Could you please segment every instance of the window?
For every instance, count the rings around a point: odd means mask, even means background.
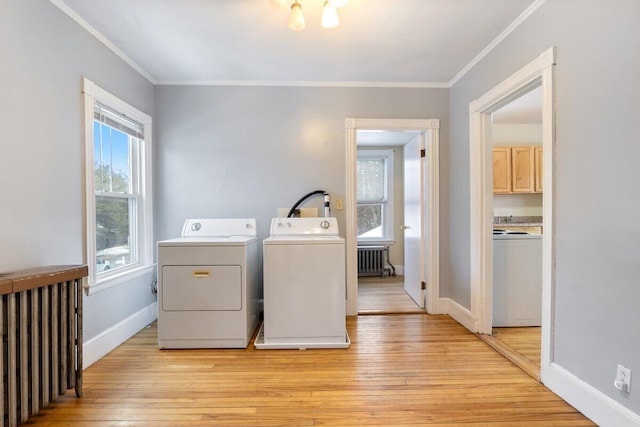
[[[134,273],[147,271],[152,268],[151,171],[151,118],[85,79],[84,84],[85,110],[85,146],[86,257],[89,268],[89,287],[95,289],[111,286]]]
[[[393,150],[358,150],[357,169],[357,209],[358,241],[393,241],[393,167],[394,155]]]

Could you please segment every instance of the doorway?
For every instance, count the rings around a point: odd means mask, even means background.
[[[543,188],[542,197],[542,267],[541,334],[540,373],[539,377],[544,383],[546,373],[551,367],[553,356],[551,333],[553,297],[552,271],[553,249],[553,179],[553,66],[555,62],[555,50],[551,48],[544,52],[536,59],[478,99],[470,104],[470,137],[471,171],[470,201],[471,223],[470,233],[471,251],[471,312],[475,322],[475,332],[490,336],[493,328],[493,260],[494,256],[493,233],[493,177],[492,114],[512,101],[540,86],[542,91],[542,167],[544,171],[541,184]]]
[[[541,346],[542,254],[543,191],[541,180],[544,171],[541,164],[543,119],[542,114],[543,93],[541,84],[492,113],[490,134],[493,153],[493,196],[492,201],[493,223],[492,274],[493,278],[492,323],[491,335],[482,335],[485,341],[535,378],[539,379]]]
[[[412,190],[417,193],[421,189],[419,172],[412,163],[419,161],[420,148],[423,144],[424,135],[417,131],[357,130],[357,198],[358,300],[358,314],[420,313],[424,313],[424,297],[419,285],[408,291],[407,286],[412,281],[421,281],[420,273],[421,265],[420,258],[422,251],[411,246],[414,241],[421,247],[421,225],[419,221],[420,211],[413,212],[411,204],[416,197],[411,195]],[[418,239],[411,240],[410,233],[416,231]],[[418,216],[413,220],[405,218],[405,214]],[[407,181],[415,183],[414,187],[404,185]],[[411,228],[410,222],[419,222]],[[405,269],[409,272],[405,281]]]
[[[426,300],[426,310],[430,313],[437,313],[439,265],[438,243],[439,239],[438,196],[438,168],[439,120],[403,119],[359,119],[351,118],[345,120],[346,140],[346,224],[347,315],[358,315],[358,288],[357,233],[357,151],[358,131],[382,131],[417,132],[421,137],[425,156],[422,160],[425,183],[421,196],[424,205],[419,211],[419,218],[423,226],[421,243],[417,257],[421,264],[418,268],[418,276],[422,279],[417,283],[418,291],[418,299]],[[424,287],[421,282],[425,282]]]

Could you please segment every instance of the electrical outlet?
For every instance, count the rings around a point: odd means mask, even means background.
[[[618,363],[616,377],[614,381],[614,385],[617,389],[622,391],[628,394],[630,393],[631,379],[631,370],[619,364]]]

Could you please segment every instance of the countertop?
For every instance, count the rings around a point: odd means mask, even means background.
[[[498,226],[509,227],[542,227],[542,216],[495,216],[493,223],[494,227]]]

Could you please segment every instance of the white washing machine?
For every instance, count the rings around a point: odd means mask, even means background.
[[[517,232],[506,232],[504,233],[495,233],[493,237],[493,293],[492,326],[497,327],[511,327],[540,326],[542,314],[542,235]]]
[[[271,225],[270,236],[263,241],[264,285],[264,321],[255,341],[255,348],[262,349],[347,348],[350,343],[346,328],[345,241],[339,236],[336,218],[273,218]]]
[[[258,240],[256,236],[256,219],[189,219],[184,224],[182,237],[158,242],[158,345],[162,349],[207,348],[246,348],[259,322],[259,317],[262,310],[262,287]]]

